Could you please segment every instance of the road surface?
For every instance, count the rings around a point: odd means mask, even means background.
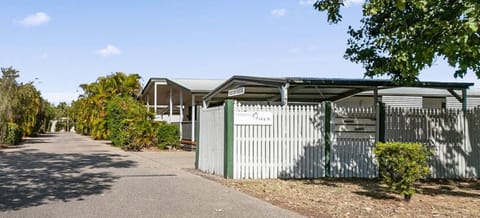
[[[0,217],[299,217],[300,215],[277,207],[183,170],[183,168],[193,168],[194,156],[193,152],[125,152],[109,145],[104,141],[94,141],[86,137],[71,133],[57,133],[35,138],[27,139],[23,145],[0,150]]]

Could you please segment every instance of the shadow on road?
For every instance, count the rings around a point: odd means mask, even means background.
[[[82,200],[85,196],[100,194],[110,189],[113,184],[119,177],[111,174],[107,169],[110,168],[124,168],[135,167],[138,163],[128,160],[123,160],[121,155],[105,153],[86,154],[76,153],[59,154],[40,152],[34,149],[15,152],[6,152],[0,153],[0,211],[16,210],[29,207],[45,204],[51,201],[66,201]]]

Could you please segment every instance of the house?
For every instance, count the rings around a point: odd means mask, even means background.
[[[140,99],[143,101],[150,111],[154,112],[155,116],[155,121],[163,121],[169,123],[175,123],[179,124],[182,141],[193,145],[195,141],[195,125],[191,125],[196,119],[196,106],[200,105],[204,96],[220,84],[225,80],[211,79],[180,79],[158,78],[150,78],[142,91]]]

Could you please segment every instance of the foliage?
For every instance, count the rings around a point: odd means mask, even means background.
[[[19,72],[11,67],[7,68],[1,68],[2,76],[0,79],[0,144],[5,143],[7,135],[7,123],[14,123],[20,127],[23,131],[23,134],[29,136],[35,135],[40,132],[43,126],[49,123],[50,116],[47,113],[47,108],[49,104],[41,96],[40,92],[34,87],[33,82],[23,83],[16,82],[19,76]]]
[[[179,126],[175,124],[161,123],[157,130],[156,134],[159,148],[164,149],[168,146],[172,147],[173,148],[177,148],[180,144],[180,135]]]
[[[106,107],[111,99],[117,96],[126,96],[135,97],[140,91],[141,87],[139,81],[140,76],[137,74],[132,74],[128,75],[118,72],[117,73],[109,75],[105,77],[100,77],[93,83],[80,85],[84,92],[84,94],[78,99],[72,103],[72,108],[71,112],[73,116],[76,130],[83,134],[92,136],[95,139],[108,139],[110,134],[107,127],[106,117],[107,113]]]
[[[353,62],[363,64],[365,71],[365,76],[372,77],[386,74],[396,81],[409,84],[416,82],[420,71],[431,66],[437,58],[447,59],[448,64],[456,69],[454,77],[462,77],[469,71],[473,71],[480,79],[480,2],[476,0],[451,0],[447,1],[429,0],[367,0],[363,5],[363,17],[361,21],[361,26],[358,30],[350,27],[348,32],[350,37],[346,51],[345,57]],[[319,0],[313,6],[318,10],[327,12],[329,22],[336,23],[342,20],[340,9],[344,4],[342,0]]]
[[[155,123],[152,122],[153,114],[149,113],[144,105],[130,96],[116,96],[108,103],[106,108],[107,112],[106,119],[106,125],[110,134],[109,138],[113,144],[126,150],[140,150],[145,147],[153,146],[156,144],[155,139]]]
[[[22,139],[23,131],[17,124],[10,122],[8,123],[7,124],[7,133],[5,139],[4,144],[9,145],[17,145],[21,143]]]
[[[382,179],[391,189],[391,190],[400,192],[404,196],[406,200],[410,200],[411,197],[415,192],[413,185],[415,181],[426,176],[430,173],[427,163],[427,160],[430,153],[426,147],[421,144],[417,143],[387,142],[389,143],[378,143],[374,150],[379,166]]]

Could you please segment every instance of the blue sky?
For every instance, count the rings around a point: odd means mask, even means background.
[[[92,82],[98,78],[116,71],[141,74],[144,83],[151,77],[190,78],[214,78],[225,79],[234,75],[323,77],[332,78],[363,78],[363,70],[360,65],[353,64],[343,58],[347,37],[346,33],[348,25],[358,26],[361,13],[361,0],[350,0],[349,6],[343,9],[344,22],[337,25],[329,25],[324,14],[315,11],[308,0],[249,0],[237,1],[219,0],[199,1],[195,0],[129,1],[72,1],[5,0],[0,2],[0,25],[1,29],[0,44],[0,67],[12,66],[21,71],[21,81],[34,81],[44,97],[54,103],[74,100],[81,92],[79,84]],[[435,81],[477,82],[472,72],[464,79],[453,79],[453,70],[440,60],[434,67],[422,73],[420,79]]]

